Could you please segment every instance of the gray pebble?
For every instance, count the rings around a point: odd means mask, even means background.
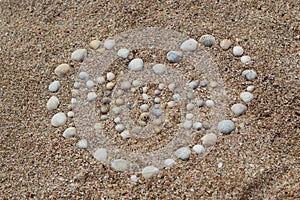
[[[254,97],[252,93],[248,92],[243,92],[240,94],[240,98],[246,103],[248,103],[252,101]]]
[[[236,115],[238,116],[244,114],[247,110],[247,106],[246,106],[242,104],[234,104],[231,108],[232,112]]]
[[[235,128],[235,124],[230,120],[223,120],[219,122],[218,125],[218,129],[221,133],[228,134],[232,132]]]
[[[242,76],[249,81],[250,81],[254,80],[257,76],[257,73],[253,70],[245,70],[242,72]]]
[[[201,36],[199,40],[199,42],[203,44],[207,47],[209,47],[213,46],[216,42],[215,37],[211,35],[206,34],[206,35]]]
[[[129,70],[134,71],[141,71],[143,68],[143,64],[144,66],[143,60],[139,58],[134,58],[136,59],[131,60],[128,66],[129,68]]]
[[[60,86],[60,82],[56,80],[57,81],[54,81],[50,84],[48,88],[50,92],[57,92]]]
[[[195,51],[197,48],[198,44],[196,40],[192,39],[189,39],[185,41],[181,44],[180,49],[184,51]]]
[[[179,149],[174,152],[176,153],[174,153],[176,157],[180,158],[182,160],[187,160],[189,157],[191,153],[191,152],[188,147],[183,147],[179,148]]]
[[[178,62],[182,57],[182,53],[178,51],[169,51],[167,54],[167,60],[172,63]]]
[[[80,72],[79,74],[79,78],[82,80],[86,80],[88,77],[89,76],[87,72]]]

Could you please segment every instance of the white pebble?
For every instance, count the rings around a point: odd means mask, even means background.
[[[75,115],[73,111],[69,111],[67,114],[67,115],[69,118],[73,118]]]
[[[115,129],[119,132],[120,132],[124,131],[125,127],[123,124],[117,124],[115,127]]]
[[[205,103],[205,105],[209,107],[213,107],[214,105],[214,101],[210,100],[207,100]]]
[[[218,168],[222,168],[223,164],[221,161],[219,164],[218,162]]]
[[[211,146],[215,144],[216,144],[217,140],[217,135],[213,133],[209,133],[205,135],[200,139],[202,140],[202,144],[206,146]]]
[[[80,87],[80,83],[79,82],[75,82],[74,84],[74,88],[77,89],[81,88]]]
[[[245,70],[242,72],[242,76],[249,81],[250,81],[254,80],[257,76],[257,73],[253,70]]]
[[[171,101],[167,103],[167,105],[170,109],[171,108],[175,106],[175,101]]]
[[[86,83],[86,87],[89,88],[93,88],[95,85],[93,81],[92,80],[88,80]]]
[[[86,72],[80,72],[79,74],[79,78],[82,80],[86,80],[88,77],[88,73]]]
[[[121,113],[122,109],[119,107],[114,107],[113,106],[112,111],[115,115],[119,115]]]
[[[96,99],[97,98],[97,94],[94,92],[89,92],[87,96],[87,99],[90,101],[92,101]]]
[[[89,47],[95,50],[98,49],[101,43],[99,40],[94,40],[89,43]]]
[[[165,165],[170,168],[171,167],[175,165],[176,164],[175,160],[168,158],[170,159],[166,159],[164,162]]]
[[[47,102],[47,109],[49,110],[53,110],[57,108],[59,104],[60,103],[58,98],[56,96],[52,96]]]
[[[119,171],[127,171],[129,168],[129,164],[126,160],[122,159],[117,159],[111,162],[111,167],[116,170]]]
[[[133,80],[132,83],[133,86],[136,87],[140,85],[140,81],[138,80]]]
[[[78,49],[74,51],[71,55],[71,59],[75,61],[78,61],[79,62],[84,60],[87,56],[87,50],[85,49]]]
[[[106,85],[106,89],[111,90],[114,88],[115,84],[116,83],[110,82],[109,81]]]
[[[180,95],[178,94],[174,94],[173,96],[173,100],[177,102],[180,101]]]
[[[163,111],[159,108],[158,109],[154,109],[152,110],[152,114],[156,117],[158,117],[162,115]]]
[[[51,125],[55,127],[58,127],[64,125],[66,123],[67,119],[66,115],[62,112],[60,112],[56,114],[52,117],[51,121]]]
[[[201,36],[199,40],[199,42],[206,46],[206,47],[210,47],[214,45],[216,41],[214,36],[206,34],[206,35]]]
[[[248,103],[252,101],[254,97],[252,93],[248,92],[243,92],[240,94],[240,98],[246,103]]]
[[[105,161],[107,158],[107,150],[103,148],[98,148],[94,153],[93,155],[96,160],[101,161]]]
[[[242,104],[234,104],[231,108],[232,112],[236,115],[238,116],[244,114],[247,110],[247,106],[246,106]]]
[[[143,68],[143,64],[144,66],[143,60],[139,58],[134,58],[136,59],[131,60],[128,66],[129,68],[129,70],[134,71],[141,71]]]
[[[174,153],[176,157],[180,158],[182,160],[187,160],[189,157],[191,153],[191,152],[188,147],[183,147],[179,148],[179,149],[174,152],[176,153]]]
[[[254,91],[255,87],[253,85],[249,85],[251,86],[248,86],[246,90],[249,92],[250,92]]]
[[[82,139],[79,141],[78,142],[76,146],[81,149],[83,149],[87,148],[88,144],[86,139]]]
[[[219,122],[218,125],[218,129],[221,133],[228,134],[232,132],[235,128],[235,123],[234,125],[233,121],[229,120],[223,120]]]
[[[105,78],[102,76],[97,78],[97,82],[102,85],[103,84],[105,83]]]
[[[128,81],[124,81],[120,83],[122,84],[120,86],[122,90],[129,90],[131,87],[131,83]]]
[[[195,81],[192,81],[188,84],[190,88],[194,90],[195,89],[199,86],[199,82]]]
[[[155,103],[160,103],[161,101],[162,100],[158,97],[157,96],[154,100]]]
[[[129,50],[125,48],[121,48],[123,49],[118,50],[117,54],[118,56],[123,58],[127,58],[129,54]]]
[[[76,104],[77,103],[77,99],[75,98],[71,98],[71,104]]]
[[[104,48],[108,49],[108,50],[112,49],[115,45],[115,40],[113,39],[109,39],[105,40],[104,44]]]
[[[250,62],[251,59],[250,56],[242,56],[241,58],[241,62],[245,64]]]
[[[172,83],[168,85],[168,89],[172,91],[174,91],[176,86],[174,83]]]
[[[161,83],[158,85],[158,89],[161,90],[163,90],[165,87],[165,85]]]
[[[106,76],[108,81],[113,81],[111,80],[115,79],[115,74],[111,72],[108,72]]]
[[[195,105],[191,103],[189,103],[186,105],[186,109],[189,111],[193,110],[195,107]]]
[[[157,75],[162,75],[166,70],[166,66],[163,64],[155,64],[152,69],[153,69],[154,73],[159,74]]]
[[[68,128],[63,132],[63,136],[64,138],[68,138],[73,137],[76,133],[76,128],[74,127],[70,127]]]
[[[240,46],[235,46],[233,49],[233,55],[236,56],[241,56],[242,55],[244,51],[242,47]]]
[[[148,87],[143,87],[142,89],[143,93],[147,93],[148,89]]]
[[[170,51],[166,54],[168,55],[166,56],[168,61],[172,63],[178,62],[182,57],[182,53],[178,51]]]
[[[183,127],[186,129],[191,129],[193,125],[193,122],[190,120],[185,120],[183,123]]]
[[[120,117],[116,117],[114,120],[115,123],[118,124],[122,121],[121,120]]]
[[[136,175],[131,175],[130,180],[133,182],[137,182],[137,180],[138,180]]]
[[[207,80],[202,80],[200,83],[202,87],[206,87],[209,83],[209,81]]]
[[[49,89],[50,92],[54,92],[58,91],[58,90],[60,86],[60,82],[56,80],[57,81],[54,81],[50,84],[48,89]]]
[[[196,101],[197,106],[199,107],[203,107],[205,104],[205,102],[203,100],[199,99]]]
[[[147,104],[142,104],[140,107],[141,110],[145,112],[148,111],[149,107],[149,105]]]
[[[202,123],[198,122],[195,122],[193,125],[193,129],[196,130],[200,130],[202,127]]]
[[[191,120],[194,116],[192,113],[188,113],[187,115],[186,113],[186,118],[187,120]]]
[[[149,166],[145,167],[142,171],[142,176],[146,179],[148,179],[158,174],[159,173],[159,169],[153,166]]]
[[[193,147],[192,149],[198,154],[202,154],[205,150],[205,148],[201,145],[198,144],[194,146]]]
[[[180,49],[184,51],[195,51],[197,48],[198,44],[196,40],[192,39],[189,39],[185,41],[181,44]]]
[[[66,73],[71,69],[70,66],[71,65],[65,64],[61,64],[57,67],[56,67],[55,71],[54,71],[57,76],[61,77],[65,76]]]
[[[142,97],[144,101],[148,101],[149,97],[147,94],[143,93],[142,96]]]
[[[130,132],[126,130],[121,133],[121,137],[124,139],[127,139],[131,137]]]
[[[229,39],[225,39],[220,42],[220,47],[224,50],[228,50],[232,44],[232,43]]]

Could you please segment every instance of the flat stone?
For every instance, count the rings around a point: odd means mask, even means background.
[[[60,87],[60,82],[56,80],[57,81],[54,81],[50,84],[48,88],[50,92],[57,92]]]
[[[204,153],[205,149],[202,145],[196,144],[198,145],[193,146],[193,148],[192,148],[197,154],[201,154]]]
[[[152,69],[153,69],[154,73],[160,75],[162,75],[166,70],[166,66],[163,64],[155,64]]]
[[[224,50],[228,50],[232,44],[231,40],[227,39],[225,39],[220,42],[220,47]]]
[[[171,167],[175,165],[176,164],[175,160],[168,158],[170,159],[166,159],[164,162],[165,165],[170,168]]]
[[[79,74],[79,78],[82,80],[86,80],[88,77],[89,76],[87,72],[80,72]]]
[[[188,160],[189,156],[190,156],[191,152],[188,147],[183,147],[179,148],[179,149],[174,152],[176,153],[174,153],[176,157],[180,158],[182,160]]]
[[[122,58],[127,58],[129,54],[129,50],[125,48],[121,48],[123,49],[118,50],[117,55]]]
[[[56,114],[52,117],[51,121],[51,125],[55,127],[57,127],[61,126],[65,124],[67,120],[67,118],[65,114],[66,113],[60,112]]]
[[[66,64],[62,64],[60,65],[57,67],[56,67],[55,71],[54,71],[56,75],[60,77],[64,77],[71,68],[70,65]]]
[[[136,59],[131,60],[128,66],[129,68],[129,70],[134,71],[141,71],[143,68],[143,64],[144,66],[143,60],[139,58],[134,58]]]
[[[168,55],[166,56],[168,61],[172,63],[179,62],[177,61],[181,60],[182,56],[182,52],[178,51],[170,51],[166,54]]]
[[[219,122],[218,125],[218,129],[221,133],[228,134],[232,132],[235,128],[235,125],[233,121],[229,120],[223,120]]]
[[[240,46],[235,46],[233,49],[233,55],[236,56],[242,56],[244,52],[243,48]]]
[[[98,40],[92,40],[89,44],[89,46],[90,48],[95,50],[99,48],[101,44],[102,43]]]
[[[117,159],[111,162],[111,167],[116,170],[119,171],[128,171],[129,167],[129,165],[128,161],[127,161],[123,159]]]
[[[71,58],[72,60],[80,62],[84,60],[87,56],[87,50],[85,49],[79,49],[75,50],[71,55]]]
[[[57,109],[57,108],[59,104],[60,103],[58,98],[56,96],[52,96],[47,102],[47,108],[50,112],[50,110],[54,110]]]
[[[212,146],[216,144],[217,140],[217,135],[213,133],[209,133],[205,135],[200,139],[202,140],[202,144],[206,146]]]
[[[202,36],[201,36],[199,40],[199,42],[206,46],[206,47],[210,47],[214,45],[216,42],[215,37],[211,35],[207,34]]]
[[[180,49],[184,51],[195,51],[197,49],[198,45],[197,41],[193,39],[189,39],[185,41],[181,44]]]
[[[96,160],[101,161],[106,161],[107,157],[107,150],[103,148],[98,148],[94,153],[94,155],[93,155]]]
[[[76,146],[81,149],[83,149],[87,148],[88,144],[86,139],[82,139],[79,141],[78,142]]]
[[[238,116],[244,114],[247,110],[247,106],[246,106],[242,104],[234,104],[231,108],[232,112],[236,115]]]
[[[250,56],[245,55],[247,56],[242,56],[241,58],[241,62],[245,64],[250,63],[251,59]]]
[[[106,40],[105,40],[104,44],[104,48],[109,50],[113,48],[115,45],[116,44],[114,39],[108,39]]]
[[[159,169],[153,166],[149,166],[145,167],[142,171],[142,176],[146,179],[148,179],[158,174],[159,173]]]
[[[240,98],[246,103],[247,103],[251,102],[254,98],[253,94],[249,92],[243,92],[240,94]]]
[[[70,127],[68,128],[63,132],[63,136],[64,138],[68,138],[73,137],[76,133],[76,128],[74,127]]]
[[[89,92],[87,96],[88,101],[92,101],[96,99],[97,98],[97,94],[94,92]]]
[[[253,70],[245,70],[242,72],[242,76],[249,81],[250,81],[254,80],[257,76],[257,73]]]

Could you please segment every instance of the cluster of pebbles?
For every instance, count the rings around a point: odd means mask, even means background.
[[[108,92],[99,99],[99,94],[95,91],[89,91],[86,97],[86,102],[100,102],[99,110],[100,116],[100,122],[105,121],[111,116],[113,116],[114,127],[112,131],[117,132],[122,139],[126,140],[137,135],[141,132],[141,128],[147,126],[148,123],[153,123],[153,132],[158,133],[162,130],[161,125],[165,116],[168,114],[169,110],[175,107],[183,98],[176,90],[176,84],[167,84],[161,83],[152,88],[151,95],[147,86],[141,87],[140,80],[124,80],[117,82],[117,74],[111,71],[107,72],[95,80],[90,80],[87,72],[81,71],[78,75],[79,80],[84,81],[85,85],[80,82],[74,82],[74,91],[78,91],[82,87],[89,89],[95,88],[96,85]],[[215,106],[214,99],[209,99],[205,101],[201,99],[194,99],[194,102],[185,104],[185,119],[181,122],[181,126],[187,130],[199,131],[205,126],[204,122],[200,121],[195,114],[194,110],[198,110],[205,106],[209,108]],[[183,52],[188,52],[195,51],[200,44],[208,48],[216,44],[215,38],[211,35],[203,35],[198,42],[193,39],[189,39],[183,42],[180,47],[180,51],[169,51],[166,55],[168,62],[173,63],[180,62],[183,58]],[[216,144],[218,133],[210,133],[204,135],[201,139],[201,144],[195,144],[191,149],[188,147],[182,147],[176,150],[173,154],[179,159],[184,160],[188,160],[192,151],[200,155],[204,153],[207,148]],[[138,127],[129,127],[127,123],[122,121],[122,112],[128,105],[123,97],[124,93],[131,93],[134,95],[138,95],[141,100],[137,106],[139,108]],[[58,108],[60,104],[59,98],[54,95],[61,87],[59,78],[66,76],[69,72],[71,68],[69,64],[62,64],[56,67],[55,72],[57,79],[51,83],[48,88],[53,95],[48,100],[46,105],[48,110],[54,110]],[[251,93],[254,89],[254,85],[249,85],[246,90],[240,93],[240,99],[245,103],[239,103],[232,105],[231,110],[237,117],[247,112],[247,106],[255,96]],[[58,127],[64,125],[69,118],[74,118],[76,113],[70,111],[66,114],[63,112],[59,112],[53,115],[51,121],[51,126]],[[103,49],[110,50],[116,45],[115,39],[108,39],[102,44],[99,40],[92,40],[89,45],[92,50],[97,50],[103,45]],[[235,123],[231,120],[220,120],[217,129],[221,134],[230,134],[235,128]],[[127,67],[130,72],[139,72],[144,70],[145,66],[143,59],[139,58],[132,58]],[[217,86],[217,82],[210,82],[206,80],[193,80],[188,83],[188,88],[195,92],[198,87],[205,87],[209,85],[213,88]],[[241,62],[245,64],[252,63],[249,55],[243,55],[245,50],[240,46],[234,46],[232,49],[233,56],[240,57]],[[111,167],[118,171],[127,171],[129,166],[128,160],[122,159],[117,159],[111,162]],[[72,53],[71,58],[73,61],[82,62],[87,58],[89,52],[85,49],[77,49]],[[158,63],[153,65],[151,69],[153,74],[160,75],[165,75],[171,68],[163,63]],[[159,169],[154,166],[147,166],[142,171],[143,178],[149,178],[159,173]],[[106,161],[109,152],[104,148],[98,148],[94,153],[94,157],[99,161]],[[257,75],[255,71],[247,69],[242,72],[242,75],[246,80],[251,81],[255,79]],[[76,127],[69,127],[63,132],[62,136],[66,138],[73,137],[76,133]],[[120,48],[117,54],[120,58],[127,59],[131,51],[125,48]],[[232,40],[225,39],[220,42],[220,47],[224,50],[230,49],[232,45]],[[176,164],[176,160],[169,158],[164,161],[165,167],[171,167]],[[76,144],[80,148],[87,148],[89,144],[86,139],[82,139]],[[97,123],[93,126],[95,130],[103,128],[103,123]],[[76,96],[71,99],[71,104],[77,104]],[[187,93],[187,99],[193,99],[193,93]],[[111,99],[113,90],[117,98]],[[136,181],[136,175],[131,176],[132,181]],[[172,95],[168,97],[162,95],[167,93]],[[113,115],[107,115],[110,111]],[[119,90],[114,90],[118,86]],[[114,106],[110,105],[114,102]],[[135,92],[140,90],[140,93]],[[166,90],[172,93],[165,92]]]

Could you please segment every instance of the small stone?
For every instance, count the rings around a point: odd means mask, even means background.
[[[143,68],[143,64],[144,66],[143,60],[139,58],[134,58],[136,59],[131,60],[128,66],[129,68],[129,70],[134,71],[141,71]]]
[[[252,93],[248,92],[243,92],[240,94],[240,98],[246,103],[248,103],[252,101],[254,97]]]
[[[94,92],[89,92],[87,96],[88,101],[92,101],[96,99],[97,98],[97,94]]]
[[[162,75],[166,70],[166,66],[163,64],[155,64],[152,69],[153,69],[154,73],[159,74],[157,75]]]
[[[147,94],[142,94],[142,97],[144,101],[148,101],[149,97]]]
[[[205,105],[209,107],[213,107],[214,105],[214,101],[210,100],[207,100],[205,103]]]
[[[80,62],[84,60],[87,56],[87,50],[85,49],[79,49],[75,50],[71,55],[71,58],[72,60]]]
[[[121,137],[124,139],[127,139],[131,137],[130,132],[126,130],[121,133]]]
[[[115,74],[111,72],[108,72],[106,76],[108,81],[113,81],[111,80],[115,79]]]
[[[110,104],[111,103],[111,99],[107,97],[103,97],[101,101],[103,104]]]
[[[56,75],[60,77],[64,77],[67,72],[71,69],[70,66],[71,65],[66,64],[63,64],[59,65],[57,68],[56,66],[55,73]]]
[[[171,167],[175,165],[176,164],[175,160],[171,159],[166,159],[164,162],[165,165],[170,168]]]
[[[148,111],[149,107],[149,105],[147,104],[142,104],[140,107],[140,109],[144,112]]]
[[[195,51],[197,48],[198,44],[196,40],[192,39],[189,39],[185,41],[181,44],[180,49],[184,51]]]
[[[107,150],[103,148],[98,148],[94,153],[94,155],[93,155],[96,160],[101,161],[105,161],[107,158]]]
[[[99,40],[93,40],[89,43],[89,47],[95,50],[99,48],[101,43]]]
[[[188,113],[187,115],[186,113],[186,118],[187,120],[191,120],[194,116],[192,113]]]
[[[68,138],[73,137],[76,133],[76,128],[74,127],[70,127],[68,128],[63,132],[63,136],[64,138]]]
[[[195,98],[195,94],[192,92],[188,92],[187,94],[187,98],[190,100],[194,99]]]
[[[186,107],[187,111],[190,111],[194,109],[195,107],[195,105],[191,103],[188,103]]]
[[[156,103],[160,103],[161,101],[162,100],[158,97],[155,97],[154,102]]]
[[[191,129],[193,125],[193,122],[190,120],[185,120],[183,123],[183,127],[186,129]]]
[[[97,78],[97,82],[102,85],[103,84],[105,83],[105,78],[102,76]]]
[[[201,86],[204,87],[208,86],[209,82],[208,80],[202,80],[200,83]]]
[[[235,128],[235,125],[233,121],[229,120],[223,120],[219,122],[218,125],[218,129],[221,133],[228,134],[232,132]]]
[[[134,80],[132,83],[132,84],[134,87],[138,87],[140,85],[140,81],[138,80]]]
[[[218,162],[218,168],[222,168],[223,164],[221,161],[219,164]]]
[[[79,82],[75,82],[74,84],[74,88],[77,89],[81,88],[80,87],[80,83]]]
[[[175,106],[175,101],[171,101],[167,103],[167,105],[170,109],[171,108]]]
[[[236,56],[242,56],[244,51],[242,47],[240,46],[235,46],[233,49],[233,55]]]
[[[180,94],[174,94],[173,96],[173,100],[177,102],[181,101],[180,100]]]
[[[211,124],[207,121],[204,121],[202,124],[203,128],[207,130],[211,128]]]
[[[114,107],[113,106],[112,111],[115,115],[119,115],[121,113],[122,109],[119,107]]]
[[[123,49],[118,50],[117,55],[122,58],[127,58],[129,54],[129,50],[125,48],[121,48]]]
[[[83,149],[87,148],[88,144],[86,139],[82,139],[79,141],[78,142],[76,146],[81,149]]]
[[[174,83],[172,83],[168,85],[168,89],[172,91],[174,91],[176,86]]]
[[[195,89],[199,86],[199,82],[195,81],[192,81],[188,84],[190,88],[194,90]]]
[[[111,166],[112,168],[118,171],[127,171],[129,168],[129,164],[126,160],[122,159],[117,159],[113,161],[112,160]]]
[[[58,107],[59,103],[60,103],[58,98],[56,96],[52,96],[47,102],[47,108],[50,112],[50,110],[54,110]]]
[[[116,117],[114,120],[115,123],[117,124],[121,123],[121,121],[120,117]]]
[[[257,76],[257,73],[253,70],[245,70],[242,72],[242,76],[249,81],[250,81],[254,80]]]
[[[122,90],[129,90],[131,87],[131,83],[128,81],[124,81],[120,83],[122,84],[120,86]]]
[[[75,98],[71,98],[71,104],[76,104],[77,103],[77,99]]]
[[[130,180],[133,182],[137,182],[137,180],[138,180],[136,175],[131,175]]]
[[[148,89],[148,87],[143,87],[142,90],[143,93],[147,93]]]
[[[55,127],[58,127],[64,125],[66,123],[67,119],[66,115],[62,112],[60,112],[56,114],[52,117],[51,121],[51,125]]]
[[[208,133],[210,134],[207,134],[201,138],[202,142],[203,145],[207,146],[211,146],[215,144],[216,144],[217,140],[217,138],[216,134],[212,133]]]
[[[111,90],[114,88],[115,84],[114,82],[108,82],[106,85],[106,89]]]
[[[218,86],[218,82],[214,81],[211,81],[209,85],[210,85],[211,88],[216,88]]]
[[[105,105],[101,105],[100,110],[100,111],[102,114],[106,114],[109,110],[109,108]]]
[[[93,88],[95,85],[93,81],[92,80],[88,80],[86,83],[86,87],[89,88]]]
[[[87,72],[80,72],[79,74],[79,78],[82,80],[86,80],[88,77],[89,76]]]
[[[146,179],[148,179],[158,174],[159,173],[159,169],[153,166],[149,166],[145,167],[142,171],[142,176]]]
[[[203,107],[205,104],[205,102],[203,100],[199,99],[196,101],[197,106],[199,107]]]
[[[69,118],[73,118],[75,115],[73,111],[69,111],[67,114],[67,115]]]
[[[196,130],[200,130],[202,127],[202,123],[198,122],[195,122],[193,125],[193,129]]]
[[[178,62],[182,57],[182,52],[178,51],[170,51],[166,54],[168,55],[166,56],[168,61],[172,63]]]
[[[224,50],[228,50],[232,44],[231,40],[227,39],[225,39],[220,42],[220,47]]]
[[[165,87],[165,85],[161,83],[158,85],[158,89],[161,90],[163,90]]]
[[[206,34],[206,35],[201,36],[199,40],[199,42],[203,44],[207,47],[209,47],[213,46],[216,42],[215,37],[211,35]]]
[[[153,121],[153,125],[158,126],[160,126],[162,123],[161,119],[157,118],[159,119],[154,119]]]
[[[49,86],[48,88],[50,92],[57,92],[60,86],[60,82],[58,81],[53,81]]]
[[[201,154],[204,153],[205,149],[202,145],[196,144],[198,145],[196,145],[192,148],[197,154]]]
[[[152,110],[152,114],[156,117],[158,117],[162,115],[163,111],[159,108],[158,109],[154,109]]]
[[[253,85],[249,85],[251,86],[248,86],[246,90],[249,92],[250,92],[254,91],[255,87]]]
[[[242,104],[234,104],[231,108],[232,112],[236,115],[238,116],[244,114],[247,110],[247,106],[246,106]]]
[[[250,63],[251,59],[250,56],[242,56],[241,58],[241,62],[245,64],[248,63]]]
[[[142,130],[142,128],[138,126],[137,126],[133,128],[132,127],[132,131],[131,129],[132,133],[136,134],[140,134]]]
[[[123,99],[119,98],[118,99],[117,98],[115,102],[117,106],[125,105],[123,104],[125,103]]]
[[[124,131],[125,127],[123,124],[117,124],[115,127],[115,129],[119,132],[120,132]]]
[[[179,148],[179,149],[174,152],[176,153],[174,153],[176,157],[180,158],[182,160],[188,160],[189,156],[190,156],[191,152],[188,147],[183,147]]]
[[[114,39],[108,39],[106,40],[105,40],[104,44],[104,48],[109,50],[113,48],[115,45],[116,44]]]

